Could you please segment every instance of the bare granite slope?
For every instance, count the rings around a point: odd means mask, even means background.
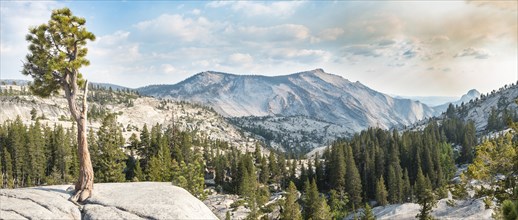
[[[65,185],[17,189],[0,189],[0,219],[218,219],[207,206],[184,189],[174,186],[169,183],[145,182],[137,183],[106,183],[94,185],[94,194],[84,205],[78,206],[68,200],[72,192],[65,190],[71,186]]]

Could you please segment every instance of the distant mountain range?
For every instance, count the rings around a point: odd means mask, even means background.
[[[314,70],[280,76],[240,75],[210,71],[199,73],[179,83],[172,85],[152,85],[136,89],[140,94],[179,101],[185,101],[211,107],[220,114],[227,117],[228,121],[247,135],[250,134],[270,146],[278,149],[299,152],[305,152],[328,143],[338,138],[348,137],[357,132],[369,127],[391,128],[410,125],[427,118],[439,115],[444,112],[450,103],[460,106],[462,102],[467,103],[481,95],[475,90],[471,90],[459,100],[432,107],[427,105],[420,101],[428,97],[395,98],[376,91],[358,82],[352,82],[340,76],[324,72],[321,68]],[[95,86],[122,90],[130,88],[106,83],[91,83]],[[30,81],[22,80],[2,80],[0,83],[25,85]],[[431,100],[440,100],[436,97],[427,98]]]
[[[131,88],[123,86],[113,84],[109,83],[103,83],[92,82],[88,83],[94,86],[97,86],[101,88],[109,89],[110,88],[114,90],[125,90],[129,89],[132,90]],[[13,79],[2,79],[4,80],[0,80],[0,85],[4,84],[9,85],[16,85],[25,86],[32,81],[27,80]]]
[[[408,99],[398,99],[376,91],[358,82],[352,82],[337,75],[329,74],[320,69],[280,76],[237,75],[210,71],[199,73],[175,85],[154,85],[137,89],[141,94],[170,99],[188,101],[210,106],[223,115],[227,117],[256,116],[305,116],[331,123],[345,126],[352,131],[358,131],[370,127],[389,128],[398,125],[408,125],[422,119],[436,115],[435,110],[419,102]]]
[[[436,112],[441,113],[446,111],[450,103],[454,105],[461,105],[462,103],[466,104],[470,102],[470,101],[480,97],[481,95],[481,93],[474,89],[471,90],[467,92],[469,93],[463,95],[459,100],[451,102],[448,102],[441,105],[435,106],[433,107]]]

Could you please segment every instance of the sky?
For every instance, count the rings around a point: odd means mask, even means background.
[[[6,1],[0,1],[0,37],[1,79],[30,79],[20,74],[23,60],[28,51],[25,39],[29,27],[48,22],[52,9],[69,7],[75,15],[86,19],[86,28],[97,36],[96,40],[87,44],[90,65],[80,70],[89,81],[111,83],[134,88],[152,84],[175,84],[197,73],[210,70],[238,74],[273,75],[283,75],[320,68],[353,81],[358,81],[374,89],[388,94],[412,96],[460,96],[472,88],[486,93],[518,80],[518,1],[285,1],[278,2],[242,1]]]

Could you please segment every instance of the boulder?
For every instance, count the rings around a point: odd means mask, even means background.
[[[0,219],[115,219],[218,219],[207,206],[184,189],[168,183],[146,182],[136,183],[110,183],[94,184],[94,190],[91,198],[79,206],[67,200],[73,193],[66,190],[69,185],[39,187],[19,189],[0,190]]]

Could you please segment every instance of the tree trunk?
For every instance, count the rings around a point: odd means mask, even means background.
[[[86,111],[81,115],[85,115],[85,117],[81,117],[81,118],[78,122],[78,132],[77,136],[78,140],[78,156],[80,164],[80,169],[78,182],[75,184],[76,195],[74,195],[73,200],[81,202],[85,200],[90,197],[93,187],[94,174],[89,152],[88,147],[86,129]]]
[[[78,158],[80,163],[79,178],[75,185],[76,194],[71,198],[72,201],[76,201],[80,202],[84,201],[90,197],[93,189],[94,174],[87,142],[87,103],[88,81],[86,81],[84,91],[82,103],[82,110],[77,112],[77,108],[73,108],[72,106],[76,101],[74,97],[76,95],[68,96],[66,98],[74,98],[73,100],[69,100],[69,104],[71,109],[72,114],[75,118],[78,126],[77,141],[78,139]],[[74,86],[78,86],[75,83]]]

